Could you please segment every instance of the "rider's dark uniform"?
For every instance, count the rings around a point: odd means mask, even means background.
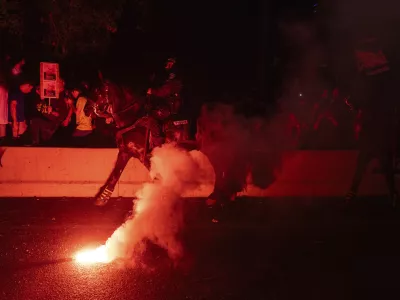
[[[357,165],[351,188],[346,197],[347,201],[352,199],[356,196],[364,172],[371,159],[376,158],[380,160],[381,166],[384,172],[391,197],[394,202],[397,197],[397,193],[395,188],[393,164],[393,147],[395,124],[395,106],[391,71],[389,62],[377,38],[373,37],[365,37],[356,44],[355,51],[355,56],[359,73],[357,83],[353,94],[355,99],[355,104],[362,112],[362,127],[359,140],[360,144],[360,150],[357,161]]]
[[[184,114],[180,112],[173,113],[166,121],[163,126],[166,140],[167,143],[174,142],[180,143],[189,140],[189,121],[188,117]]]
[[[166,67],[161,74],[154,75],[152,79],[152,83],[148,93],[150,112],[147,121],[149,125],[151,135],[150,142],[152,148],[159,146],[166,141],[170,141],[171,125],[181,127],[187,127],[182,124],[175,123],[180,120],[183,124],[186,119],[181,120],[179,115],[180,111],[182,83],[180,79],[177,75],[175,70],[172,66],[176,63],[174,59],[169,59]],[[169,68],[168,64],[171,62],[172,64]]]

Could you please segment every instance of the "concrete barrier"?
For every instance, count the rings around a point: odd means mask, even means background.
[[[242,195],[258,197],[343,197],[349,189],[355,169],[358,151],[293,151],[285,153],[283,160],[283,166],[276,181],[266,189],[262,190],[250,184],[247,189]],[[386,194],[387,190],[383,176],[375,171],[379,166],[376,160],[371,162],[364,176],[359,192],[360,195],[369,196],[373,196]]]
[[[115,163],[118,151],[117,149],[89,149],[67,148],[27,148],[12,147],[3,149],[2,166],[0,168],[0,197],[7,197],[84,197],[90,197],[94,196],[107,179]],[[147,169],[136,159],[131,159],[120,179],[113,196],[132,197],[143,183],[150,180]],[[207,173],[205,182],[196,190],[185,196],[196,197],[204,196],[212,191],[214,176],[212,167],[205,156],[198,151],[194,151],[194,155],[206,169]]]
[[[114,165],[117,154],[117,149],[87,149],[65,148],[25,148],[11,147],[2,149],[4,153],[0,170],[0,197],[7,197],[92,197],[104,183]],[[354,170],[357,152],[353,151],[295,151],[285,153],[282,169],[276,182],[266,189],[262,190],[250,184],[242,194],[255,197],[327,196],[332,197],[343,196],[349,187]],[[132,197],[135,193],[149,178],[146,168],[136,159],[132,159],[122,175],[113,196]],[[370,166],[364,178],[360,191],[364,195],[378,195],[387,193],[382,175],[373,172],[377,165],[375,161]],[[192,151],[193,155],[198,159],[207,175],[201,187],[184,196],[193,197],[206,197],[212,190],[215,176],[208,160],[203,154],[197,151]]]

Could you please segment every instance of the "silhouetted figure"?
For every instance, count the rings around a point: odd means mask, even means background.
[[[361,130],[359,138],[359,152],[356,169],[350,189],[346,196],[347,201],[352,200],[357,194],[362,178],[363,174],[372,158],[378,158],[384,173],[392,203],[396,203],[398,196],[395,185],[393,160],[394,156],[395,120],[395,96],[393,86],[393,80],[388,59],[384,53],[378,40],[375,36],[369,35],[364,35],[364,37],[357,42],[355,49],[355,56],[359,72],[359,76],[354,93],[356,104],[362,111],[361,122]]]

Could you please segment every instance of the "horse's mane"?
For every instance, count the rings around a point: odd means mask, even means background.
[[[122,111],[135,104],[142,106],[144,103],[144,97],[136,89],[136,91],[130,86],[126,85],[122,85],[110,82],[108,84],[109,92],[108,90],[109,100],[112,103],[114,112]]]

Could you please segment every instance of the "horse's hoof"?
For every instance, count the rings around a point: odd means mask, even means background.
[[[106,188],[100,195],[100,196],[96,198],[95,205],[101,207],[106,205],[109,201],[111,197],[113,191],[110,190]]]
[[[99,198],[97,198],[94,204],[95,204],[95,206],[101,207],[106,205],[108,202],[108,200]]]
[[[357,195],[355,194],[357,193],[351,190],[349,191],[348,192],[345,197],[345,203],[348,204],[352,203],[356,197]]]

